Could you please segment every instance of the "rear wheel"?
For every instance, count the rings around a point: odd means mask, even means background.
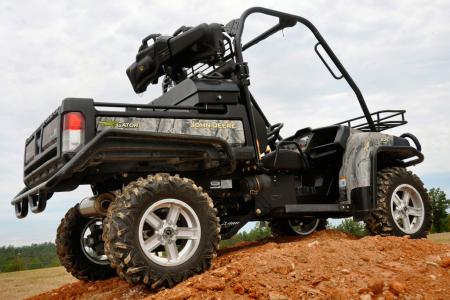
[[[312,218],[298,218],[294,219],[281,219],[273,221],[270,224],[271,229],[274,236],[297,236],[295,235],[306,236],[311,234],[315,231],[325,229],[327,223],[326,219]]]
[[[62,265],[75,277],[84,281],[91,281],[105,279],[115,276],[116,272],[111,266],[104,251],[104,244],[102,238],[103,227],[101,218],[87,218],[82,216],[79,212],[78,205],[69,210],[61,221],[57,231],[56,246],[57,254]]]
[[[394,235],[398,236],[409,235],[413,238],[419,238],[426,237],[431,227],[432,218],[431,203],[428,194],[421,181],[417,176],[403,168],[396,167],[381,170],[378,174],[377,207],[375,211],[365,220],[367,230],[374,235]]]
[[[105,231],[104,235],[106,252],[108,256],[120,275],[132,283],[142,282],[152,288],[156,288],[164,286],[169,287],[193,275],[209,269],[212,259],[215,255],[220,238],[219,232],[220,228],[212,200],[200,187],[196,186],[192,180],[166,174],[156,174],[129,184],[110,206],[105,223]]]

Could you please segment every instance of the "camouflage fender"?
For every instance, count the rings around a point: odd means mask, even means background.
[[[351,204],[351,192],[354,188],[371,186],[372,155],[373,155],[378,147],[388,145],[393,145],[393,136],[374,132],[363,132],[352,129],[346,145],[346,150],[343,157],[343,163],[339,175],[339,186],[341,190],[346,190],[347,202]]]
[[[245,136],[242,120],[219,120],[197,119],[154,118],[124,117],[97,117],[96,122],[97,122],[96,127],[98,132],[110,128],[135,130],[142,131],[166,133],[170,133],[205,136],[218,137],[223,139],[232,146],[239,146],[245,143]]]

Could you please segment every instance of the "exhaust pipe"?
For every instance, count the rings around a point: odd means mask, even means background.
[[[97,196],[87,197],[82,200],[79,204],[78,208],[81,215],[85,217],[102,217],[106,216],[107,211],[110,204],[115,199],[115,195],[111,193],[103,193]]]

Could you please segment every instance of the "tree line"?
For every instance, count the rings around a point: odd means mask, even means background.
[[[18,247],[10,246],[4,246],[0,247],[0,272],[9,272],[50,267],[61,265],[56,254],[56,249],[55,244],[48,242],[40,244],[34,244],[27,246]]]
[[[450,232],[450,214],[447,212],[450,208],[450,199],[447,199],[446,193],[438,188],[433,188],[429,190],[429,194],[431,201],[433,217],[432,222],[433,223],[431,232],[433,233],[446,232]]]

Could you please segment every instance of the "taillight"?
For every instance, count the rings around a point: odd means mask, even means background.
[[[84,143],[85,129],[85,119],[83,115],[79,112],[69,112],[64,115],[63,120],[62,145],[62,152],[71,152],[75,151]]]

